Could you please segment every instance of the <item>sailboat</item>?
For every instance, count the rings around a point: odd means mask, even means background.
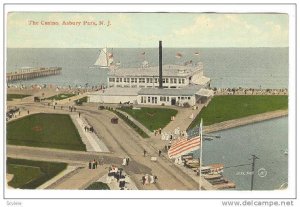
[[[94,68],[107,69],[111,67],[113,62],[113,54],[107,51],[107,48],[106,47],[101,50],[99,55],[96,61],[93,66],[89,67],[91,68]]]

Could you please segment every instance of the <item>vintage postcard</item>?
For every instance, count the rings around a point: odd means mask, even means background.
[[[295,152],[295,137],[289,137],[293,121],[288,113],[295,95],[294,81],[290,74],[294,64],[290,57],[296,52],[290,44],[294,17],[289,11],[293,11],[293,6],[287,5],[290,10],[274,6],[274,10],[233,12],[217,9],[213,12],[197,11],[174,11],[165,7],[161,10],[135,12],[135,8],[120,12],[111,5],[111,11],[80,9],[74,5],[75,10],[37,8],[33,5],[28,9],[8,9],[5,15],[6,30],[5,65],[5,122],[6,129],[5,192],[13,196],[29,191],[34,198],[34,192],[50,192],[55,197],[85,197],[90,195],[94,198],[121,197],[120,190],[127,190],[126,195],[130,197],[148,197],[147,192],[154,193],[152,197],[165,197],[169,198],[184,197],[205,198],[206,193],[214,192],[217,197],[232,196],[231,192],[249,192],[249,196],[260,192],[286,196],[295,190],[294,171],[289,170],[296,163],[289,161]],[[60,190],[74,190],[74,194],[58,195]]]

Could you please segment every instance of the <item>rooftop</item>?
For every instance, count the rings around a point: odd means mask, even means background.
[[[156,67],[135,68],[122,68],[114,70],[112,70],[107,74],[110,76],[117,76],[121,77],[130,76],[136,76],[140,77],[143,76],[147,77],[152,76],[157,76],[159,75],[159,71],[158,66],[154,66]],[[184,77],[188,75],[190,75],[197,71],[201,71],[203,69],[202,64],[198,64],[198,66],[193,66],[189,65],[185,66],[181,65],[163,65],[163,76],[180,76]]]
[[[138,95],[138,91],[142,89],[140,88],[126,88],[114,87],[110,87],[112,88],[107,88],[107,89],[94,92],[89,93],[89,95],[97,95],[114,96],[131,96]]]
[[[194,86],[190,86],[182,88],[177,89],[169,88],[160,89],[158,88],[143,88],[137,93],[140,95],[158,95],[175,96],[192,96],[196,94],[201,88],[201,86],[197,85],[192,85]]]

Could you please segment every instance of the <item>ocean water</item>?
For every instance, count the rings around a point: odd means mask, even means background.
[[[251,155],[256,155],[259,159],[256,160],[255,165],[254,190],[272,190],[277,189],[284,183],[288,181],[288,155],[284,155],[284,151],[288,149],[288,117],[283,117],[262,122],[226,130],[213,133],[215,135],[220,135],[221,139],[215,139],[211,141],[204,141],[203,146],[203,165],[213,163],[224,163],[224,176],[236,183],[236,190],[250,190],[251,182],[251,165],[246,165],[252,163],[252,159]],[[260,177],[258,174],[258,170],[264,168],[267,173],[265,177]],[[199,151],[194,152],[195,156],[199,156]],[[239,166],[239,165],[247,164],[244,166]]]
[[[269,88],[288,88],[288,48],[163,48],[163,64],[182,64],[186,61],[192,60],[195,63],[202,62],[204,66],[204,74],[212,79],[211,87],[224,87]],[[58,76],[50,76],[24,81],[17,81],[16,84],[54,84],[62,86],[84,86],[87,84],[89,86],[106,84],[107,70],[91,69],[88,67],[93,65],[97,58],[99,53],[99,49],[17,49],[13,49],[7,49],[7,63],[6,70],[10,72],[22,67],[31,66],[44,67],[59,66],[63,68],[62,74]],[[121,61],[121,67],[139,67],[145,58],[152,67],[158,65],[158,49],[154,48],[115,48],[113,51],[115,61]],[[182,58],[178,59],[175,56],[178,51],[182,54]],[[196,51],[201,55],[194,55]],[[145,55],[141,54],[145,51]]]

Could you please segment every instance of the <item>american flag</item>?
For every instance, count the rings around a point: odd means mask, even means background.
[[[172,144],[168,152],[169,158],[175,158],[183,155],[195,150],[199,149],[201,144],[199,127],[195,127],[194,129],[190,130],[187,132],[188,136],[177,140],[176,142]]]

